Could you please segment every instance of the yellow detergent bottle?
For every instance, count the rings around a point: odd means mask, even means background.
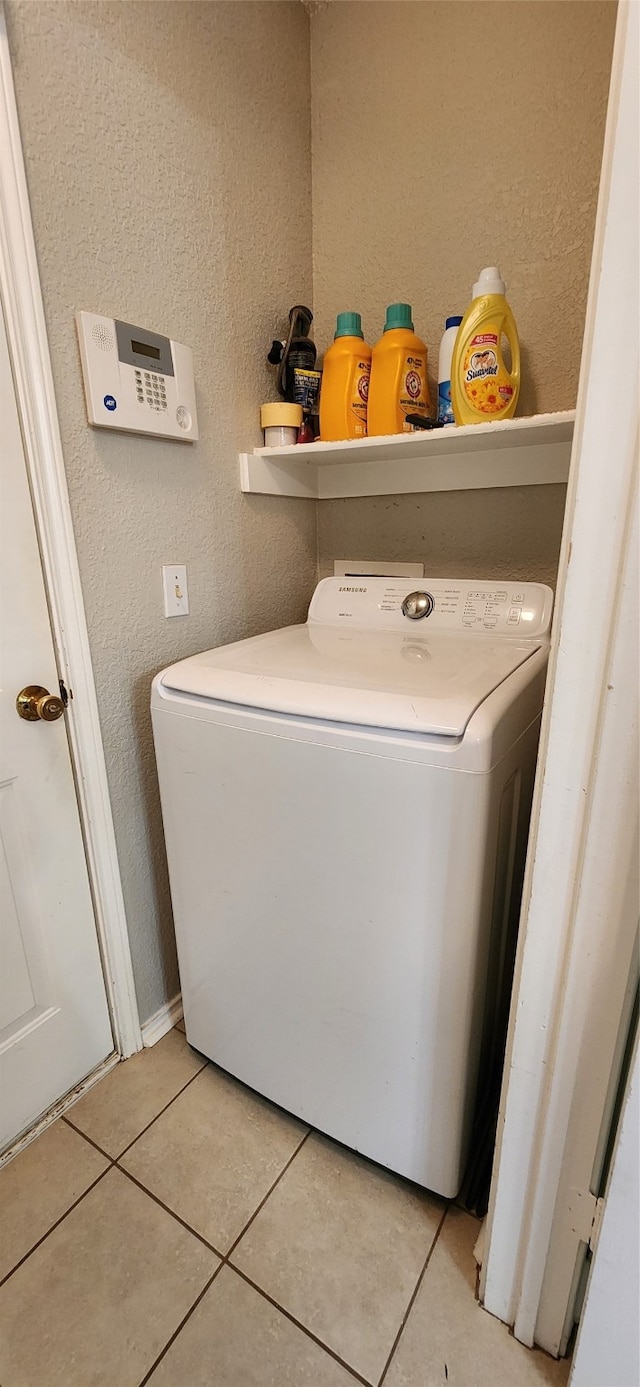
[[[388,306],[383,334],[373,350],[368,413],[368,434],[383,435],[414,431],[414,426],[407,422],[407,415],[416,414],[426,418],[432,413],[427,380],[427,349],[424,343],[414,332],[411,306],[403,302]]]
[[[338,313],[334,341],[324,356],[320,402],[320,437],[322,441],[336,441],[367,436],[367,407],[372,349],[364,342],[360,314],[351,312]]]
[[[454,417],[457,425],[511,418],[515,412],[520,386],[520,347],[515,320],[505,297],[505,285],[497,266],[483,269],[473,289],[473,299],[463,318],[456,338],[451,367],[451,394]],[[502,340],[507,337],[511,354],[511,370],[507,368],[503,357]]]

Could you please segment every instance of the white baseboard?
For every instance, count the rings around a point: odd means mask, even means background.
[[[161,1007],[141,1026],[142,1038],[144,1047],[151,1047],[173,1028],[183,1015],[183,1008],[180,992],[175,997]]]

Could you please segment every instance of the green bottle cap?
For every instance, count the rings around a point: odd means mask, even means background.
[[[386,312],[386,318],[384,328],[385,332],[392,329],[403,328],[413,331],[414,325],[412,319],[412,310],[410,305],[405,303],[395,303],[387,307]]]
[[[354,312],[342,312],[337,315],[336,331],[334,337],[354,336],[363,339],[363,335],[361,319],[361,314]]]

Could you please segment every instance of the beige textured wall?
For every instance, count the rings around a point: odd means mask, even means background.
[[[388,496],[339,501],[325,501],[318,505],[319,553],[319,577],[333,572],[333,558],[425,562],[427,575],[447,577],[512,578],[555,584],[563,520],[566,489],[562,484],[403,496]]]
[[[315,513],[313,503],[240,497],[237,476],[237,451],[259,441],[256,404],[273,384],[262,362],[276,322],[290,304],[311,296],[310,115],[307,13],[297,0],[287,3],[74,3],[9,0],[7,10],[18,104],[72,507],[92,651],[141,1016],[143,1020],[177,990],[178,982],[148,708],[151,677],[157,669],[198,649],[302,618],[315,580]],[[192,345],[197,385],[200,441],[195,447],[94,431],[87,428],[73,315],[79,307],[133,321]],[[160,563],[188,564],[190,617],[166,621],[161,612]]]
[[[446,314],[464,310],[481,266],[498,262],[506,280],[523,347],[524,380],[518,411],[523,415],[575,405],[616,11],[614,0],[434,0],[343,0],[312,9],[312,138],[314,243],[314,302],[318,342],[328,344],[340,309],[361,310],[366,337],[373,343],[381,333],[386,303],[401,299],[412,302],[416,327],[429,346],[431,380],[436,379],[438,346]],[[422,558],[443,572],[481,570],[486,574],[555,578],[563,501],[563,489],[423,498],[419,510],[414,497],[326,503],[319,508],[319,547],[322,573],[334,557]]]

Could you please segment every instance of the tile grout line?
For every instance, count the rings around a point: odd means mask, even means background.
[[[128,1173],[118,1166],[119,1157],[124,1155],[143,1133],[147,1131],[156,1119],[155,1117],[123,1151],[119,1156],[114,1157],[101,1147],[90,1137],[72,1122],[64,1113],[57,1120],[66,1123],[70,1128],[108,1161],[108,1165],[82,1193],[46,1231],[0,1280],[0,1289],[42,1244],[95,1187],[111,1169],[116,1168],[133,1179]],[[207,1066],[209,1061],[205,1060],[201,1067],[174,1096],[156,1116],[159,1117],[184,1090]],[[199,1237],[189,1225],[183,1224],[188,1231]],[[150,1194],[143,1185],[139,1186],[145,1193]],[[216,1255],[221,1256],[214,1247],[213,1250]],[[212,1247],[201,1238],[207,1247]],[[169,1214],[173,1212],[166,1209]]]
[[[90,1137],[71,1122],[66,1116],[62,1115],[59,1120],[69,1126],[74,1133],[82,1138],[111,1163],[118,1159],[109,1154],[105,1149],[101,1147]]]
[[[393,1342],[391,1349],[376,1387],[382,1387],[401,1339],[412,1309],[430,1263],[451,1205],[449,1201],[444,1210],[423,1266]]]
[[[248,1276],[243,1270],[233,1263],[227,1262],[228,1267],[265,1299],[270,1304],[299,1329],[313,1342],[342,1367],[358,1382],[364,1387],[374,1387],[370,1380],[362,1376],[356,1369],[343,1359],[336,1352],[295,1316]]]
[[[115,1159],[120,1160],[131,1148],[154,1124],[200,1075],[204,1070],[210,1066],[210,1062],[205,1058],[203,1063],[196,1072],[178,1091],[167,1103],[119,1154]]]
[[[109,1172],[114,1166],[115,1162],[111,1162],[97,1177],[32,1246],[0,1281],[0,1289],[47,1239],[51,1234],[85,1198]]]
[[[219,1274],[225,1262],[221,1261],[171,1336],[139,1384],[139,1387],[145,1387],[153,1374],[191,1317]]]
[[[0,1280],[0,1289],[10,1278],[96,1186],[110,1170],[115,1168],[155,1202],[176,1221],[219,1258],[219,1265],[216,1274],[234,1250],[307,1139],[312,1129],[308,1128],[303,1137],[269,1189],[225,1255],[171,1209],[125,1168],[119,1164],[120,1160],[209,1065],[206,1059],[198,1070],[120,1153],[115,1158],[78,1127],[64,1113],[58,1120],[64,1122],[79,1136],[108,1161],[108,1165],[82,1193],[10,1269]]]
[[[61,1119],[69,1124],[79,1135],[83,1136],[103,1154],[113,1161],[119,1161],[167,1110],[209,1065],[209,1061],[205,1059],[200,1067],[158,1112],[116,1156],[112,1156],[100,1147],[65,1115]]]
[[[138,1386],[144,1387],[155,1370],[170,1348],[221,1270],[226,1264],[233,1272],[238,1271],[229,1261],[230,1256],[290,1166],[312,1131],[309,1127],[263,1198],[243,1227],[226,1254],[222,1253],[164,1203],[127,1170],[118,1166],[118,1161],[113,1162],[115,1166],[165,1211],[201,1242],[219,1258],[219,1264],[213,1275],[199,1294],[180,1324],[174,1332]],[[363,1379],[357,1379],[364,1383],[364,1387],[372,1387]],[[253,1288],[269,1300],[257,1286]],[[276,1308],[281,1309],[275,1302],[271,1302]],[[317,1340],[320,1347],[327,1347]],[[327,1349],[328,1353],[333,1356],[332,1351]],[[286,1317],[291,1318],[285,1310]]]
[[[238,1245],[248,1230],[295,1159],[313,1130],[309,1127],[296,1148],[281,1170],[264,1197],[258,1205],[226,1253],[224,1260],[228,1261]]]
[[[127,1169],[119,1164],[120,1157],[116,1158],[111,1164],[146,1194],[183,1227],[202,1243],[219,1258],[221,1265],[228,1262],[231,1255],[293,1161],[313,1129],[309,1128],[256,1208],[231,1245],[226,1254],[222,1252],[202,1234],[178,1214],[157,1195]]]
[[[188,1232],[219,1258],[221,1264],[227,1260],[224,1254],[166,1204],[127,1169],[120,1166],[117,1160],[113,1163],[115,1169],[130,1181],[177,1222]]]
[[[82,1193],[28,1250],[0,1281],[0,1289],[46,1240],[51,1234],[85,1198],[110,1171],[116,1169],[152,1200],[218,1258],[219,1264],[146,1374],[139,1387],[144,1387],[150,1376],[166,1353],[196,1308],[222,1268],[228,1261],[228,1257],[223,1254],[148,1189],[128,1171],[119,1165],[119,1158],[111,1158],[89,1138],[85,1139],[108,1160],[109,1164]],[[273,1184],[232,1245],[233,1250],[298,1152],[310,1133],[309,1128]],[[73,1124],[69,1124],[79,1135],[84,1136]]]
[[[323,1341],[229,1259],[297,1156],[314,1129],[309,1127],[265,1195],[225,1254],[223,1254],[128,1171],[120,1167],[117,1160],[113,1164],[119,1170],[164,1210],[219,1258],[219,1265],[145,1376],[138,1387],[145,1387],[151,1375],[174,1342],[221,1270],[225,1266],[244,1281],[274,1308],[292,1323],[323,1351],[344,1369],[363,1387],[373,1387],[372,1383],[360,1374]]]

